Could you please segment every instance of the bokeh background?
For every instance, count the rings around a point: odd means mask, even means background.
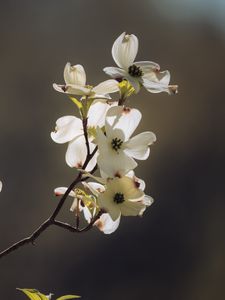
[[[150,160],[141,163],[137,170],[138,176],[146,180],[147,186],[146,192],[154,198],[155,202],[142,218],[123,218],[118,230],[110,236],[104,235],[95,229],[82,235],[72,234],[61,229],[52,227],[38,239],[35,247],[29,245],[0,260],[0,289],[1,299],[14,300],[27,298],[15,290],[16,287],[36,288],[45,293],[53,292],[58,296],[71,293],[81,294],[84,300],[136,299],[169,300],[194,300],[225,299],[225,206],[223,189],[225,85],[224,81],[225,49],[225,2],[221,0],[144,0],[140,1],[72,0],[37,1],[33,0],[2,0],[0,7],[0,177],[5,185],[0,196],[0,248],[4,249],[12,243],[30,234],[55,208],[57,201],[53,195],[53,189],[57,186],[67,186],[75,177],[75,170],[68,168],[64,160],[66,145],[58,145],[52,142],[49,135],[58,117],[68,114],[77,114],[73,105],[65,96],[53,91],[52,82],[63,83],[63,67],[67,61],[85,66],[89,83],[96,84],[108,78],[102,71],[102,67],[115,65],[110,54],[113,41],[124,31],[135,34],[139,37],[140,47],[137,59],[157,61],[163,70],[170,69],[172,76],[171,83],[179,85],[179,95],[170,97],[166,94],[153,95],[144,91],[130,100],[130,105],[142,111],[143,119],[138,131],[150,130],[156,133],[158,140],[152,149]],[[62,220],[73,222],[73,216],[69,211],[70,199],[61,215]]]

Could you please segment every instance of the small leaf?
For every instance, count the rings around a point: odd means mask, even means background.
[[[66,296],[62,296],[56,299],[57,300],[66,300],[70,299],[81,298],[80,296],[74,295],[64,295]]]
[[[23,289],[17,288],[17,290],[21,291],[26,295],[32,300],[49,300],[49,298],[45,295],[39,292],[38,290],[34,289]]]
[[[81,104],[83,103],[74,97],[70,96],[69,97],[78,108],[79,110],[82,109],[83,105]]]

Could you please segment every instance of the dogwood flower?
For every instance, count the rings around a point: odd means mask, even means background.
[[[144,132],[130,138],[137,127],[141,119],[141,114],[139,110],[120,106],[110,107],[106,115],[105,130],[105,135],[100,128],[97,128],[97,135],[96,140],[99,150],[99,154],[97,161],[100,168],[101,174],[104,173],[109,177],[122,176],[134,169],[138,165],[134,159],[143,160],[147,159],[150,153],[149,145],[153,144],[156,140],[155,134],[151,132]]]
[[[133,171],[131,171],[122,177],[108,178],[101,178],[88,174],[97,181],[102,183],[90,182],[83,182],[83,184],[97,199],[97,203],[102,210],[105,211],[101,216],[95,223],[94,225],[98,227],[98,229],[106,234],[110,234],[114,232],[118,227],[121,219],[121,215],[128,216],[137,215],[141,216],[147,207],[153,203],[153,199],[145,194],[144,193],[145,186],[145,182],[139,178],[136,177]]]
[[[67,63],[64,69],[64,75],[65,85],[61,85],[54,83],[53,86],[54,89],[59,92],[68,94],[73,95],[87,96],[87,97],[95,99],[111,99],[109,95],[111,93],[117,92],[119,90],[118,83],[116,80],[107,80],[101,83],[94,87],[87,85],[86,84],[86,74],[84,69],[83,66],[78,64],[73,66],[72,67],[70,63]]]
[[[120,222],[120,218],[114,221],[112,219],[108,213],[104,212],[100,217],[94,224],[97,228],[105,234],[110,234],[114,232],[118,227]],[[105,192],[105,188],[102,184],[94,182],[83,182],[84,187],[90,191],[95,197],[97,199],[100,193],[101,193]],[[96,209],[96,212],[99,211],[99,207],[97,211]]]
[[[87,152],[86,143],[84,135],[82,120],[74,116],[65,116],[60,118],[56,122],[56,127],[54,132],[51,132],[51,138],[57,143],[61,144],[68,143],[68,147],[66,153],[65,159],[68,166],[77,168],[81,168],[86,160]],[[95,144],[93,143],[96,127],[99,126],[100,128],[104,126],[105,120],[105,116],[107,112],[111,105],[101,100],[96,99],[91,106],[88,112],[88,122],[87,126],[89,142],[90,149],[91,153],[95,148]],[[89,171],[95,167],[96,163],[96,156],[95,154],[87,166],[86,170]]]
[[[147,206],[151,205],[153,201],[151,197],[145,195],[145,193],[139,188],[139,184],[133,179],[127,176],[121,177],[116,177],[108,179],[105,187],[105,191],[99,194],[97,201],[100,207],[106,211],[110,216],[113,221],[115,221],[122,216],[137,216],[137,215],[141,216],[145,210]]]
[[[117,38],[113,45],[112,50],[112,55],[114,60],[118,67],[107,67],[103,69],[105,73],[109,75],[113,78],[120,79],[124,79],[128,80],[133,87],[137,94],[141,86],[143,86],[150,92],[155,93],[166,92],[172,94],[177,92],[177,85],[169,85],[170,75],[169,71],[160,72],[160,67],[158,64],[151,61],[144,61],[134,62],[138,51],[138,41],[137,37],[133,34],[129,35],[124,32]]]

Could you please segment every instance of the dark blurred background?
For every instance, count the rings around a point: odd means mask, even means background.
[[[57,201],[53,195],[53,189],[58,186],[67,186],[74,179],[75,171],[66,166],[64,159],[66,145],[57,145],[49,138],[58,116],[77,114],[73,105],[65,96],[53,91],[52,82],[63,83],[63,69],[66,62],[83,64],[87,73],[88,83],[96,84],[108,78],[102,71],[102,67],[115,65],[111,56],[111,48],[114,41],[123,31],[136,34],[140,44],[137,60],[150,60],[160,63],[162,70],[169,69],[172,75],[171,83],[179,85],[179,95],[170,97],[166,94],[151,94],[143,91],[130,100],[130,105],[143,111],[143,119],[138,131],[150,130],[156,133],[158,140],[152,149],[150,160],[141,163],[135,173],[147,182],[146,192],[155,199],[155,203],[146,212],[143,218],[123,218],[120,227],[114,234],[107,236],[95,229],[82,235],[72,234],[61,229],[52,227],[37,240],[36,246],[26,246],[6,257],[0,261],[0,289],[1,299],[11,300],[27,298],[15,290],[16,287],[36,288],[45,293],[53,292],[58,296],[71,293],[78,293],[86,300],[139,299],[164,300],[194,300],[225,299],[225,208],[223,188],[225,86],[224,82],[225,30],[225,2],[221,0],[144,0],[140,1],[66,0],[43,1],[25,0],[2,0],[0,6],[0,140],[0,176],[4,184],[0,199],[0,248],[4,249],[12,243],[30,234],[55,208]],[[73,216],[69,211],[70,199],[61,215],[62,220],[73,222]]]

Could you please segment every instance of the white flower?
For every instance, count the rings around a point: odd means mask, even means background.
[[[137,37],[133,34],[129,35],[124,32],[117,38],[113,45],[112,50],[112,55],[115,62],[119,68],[115,67],[108,67],[104,68],[104,71],[113,78],[120,79],[122,78],[128,80],[133,87],[137,93],[142,85],[150,92],[154,93],[165,92],[170,93],[168,94],[176,93],[178,87],[174,85],[169,85],[170,77],[169,71],[160,72],[160,66],[156,63],[150,61],[146,61],[134,62],[138,51],[138,41]]]
[[[54,132],[51,132],[51,138],[57,143],[62,144],[68,142],[68,147],[66,153],[66,163],[71,167],[81,168],[85,161],[87,155],[87,151],[83,128],[82,120],[74,116],[66,116],[59,118],[56,122],[56,127]],[[110,106],[109,104],[103,101],[99,100],[95,100],[91,106],[88,112],[88,123],[87,127],[89,134],[89,141],[90,151],[92,152],[96,145],[92,142],[94,138],[92,134],[95,130],[97,126],[102,127],[104,126],[106,113]],[[95,167],[96,163],[96,154],[90,161],[85,170],[90,171]]]
[[[94,225],[98,227],[98,229],[106,234],[110,234],[114,232],[118,227],[121,219],[121,215],[128,216],[134,216],[138,215],[140,216],[144,213],[145,209],[153,203],[153,199],[151,197],[144,194],[145,182],[135,176],[133,170],[125,176],[121,178],[116,177],[112,179],[101,178],[100,182],[104,183],[104,185],[99,183],[91,182],[83,182],[84,186],[97,198],[97,204],[106,212],[102,214],[100,218],[96,221]],[[98,181],[99,177],[91,176]]]
[[[2,185],[3,187],[2,181],[0,181],[0,193],[2,190]]]
[[[71,64],[67,63],[64,69],[64,75],[65,85],[61,85],[54,83],[53,86],[56,91],[72,95],[88,96],[90,98],[97,99],[95,98],[102,99],[110,99],[109,93],[113,93],[118,91],[119,90],[118,86],[118,82],[115,80],[107,80],[94,87],[87,85],[86,84],[86,74],[84,69],[82,65],[77,65],[71,66]]]
[[[70,209],[70,211],[77,213],[78,203],[79,200],[79,212],[83,212],[85,220],[89,223],[90,223],[93,217],[92,213],[91,212],[92,206],[89,210],[88,206],[88,201],[90,204],[90,199],[88,199],[84,196],[78,194],[80,193],[77,192],[72,190],[69,194],[69,196],[73,197],[74,199]],[[56,196],[60,196],[64,195],[68,188],[66,187],[59,187],[55,189],[54,192]],[[87,205],[85,205],[86,203]]]
[[[103,213],[100,217],[94,224],[99,230],[106,234],[110,234],[114,232],[118,227],[120,222],[120,217],[115,220],[114,222],[108,213]],[[101,192],[102,194],[105,190],[105,189],[104,185],[94,182],[83,182],[83,184],[96,198],[96,200]]]
[[[147,206],[151,205],[153,201],[151,197],[145,195],[143,191],[140,188],[140,184],[133,178],[126,176],[120,177],[122,178],[117,177],[110,179],[108,179],[105,187],[105,191],[99,194],[97,201],[100,207],[108,213],[113,221],[115,221],[122,216],[133,216],[142,215],[145,210]]]
[[[101,128],[97,128],[97,135],[96,139],[99,150],[99,154],[97,161],[100,168],[101,174],[105,173],[109,177],[122,176],[134,169],[137,165],[134,159],[144,160],[148,158],[150,151],[149,146],[156,141],[156,137],[154,133],[150,132],[144,132],[130,138],[137,127],[141,119],[141,114],[139,110],[120,106],[112,107],[108,110],[106,117],[105,129],[106,135],[102,132]]]

